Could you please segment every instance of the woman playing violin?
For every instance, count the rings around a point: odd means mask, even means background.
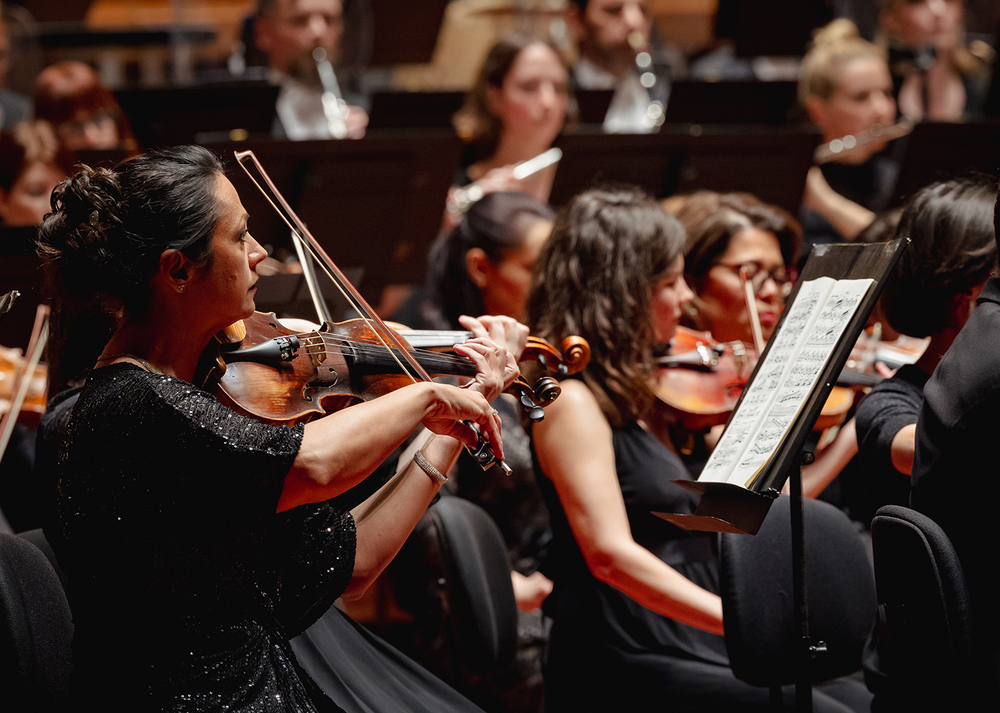
[[[774,330],[797,275],[795,264],[798,258],[802,233],[797,221],[780,208],[765,204],[752,195],[743,193],[717,193],[705,191],[668,200],[664,203],[686,229],[685,276],[695,295],[685,308],[683,324],[708,333],[717,341],[746,343],[753,354],[755,343],[753,320],[758,318],[761,341],[765,344]],[[852,422],[848,422],[830,447],[824,450],[817,461],[803,469],[806,493],[811,496],[818,495],[858,451]],[[690,466],[698,472],[720,431],[716,431],[702,442],[688,434],[674,434],[675,440],[684,439],[685,443],[678,443]],[[844,412],[851,402],[848,398],[844,405]]]
[[[693,513],[695,496],[672,481],[691,479],[680,459],[644,428],[644,418],[654,397],[648,383],[653,370],[653,345],[670,340],[692,295],[684,281],[683,227],[649,198],[632,190],[591,190],[577,197],[557,218],[553,234],[539,258],[527,309],[533,333],[557,340],[570,333],[586,337],[592,348],[591,362],[579,379],[564,380],[562,396],[548,408],[546,420],[531,427],[533,446],[541,472],[540,483],[552,514],[553,538],[548,562],[555,589],[544,605],[554,618],[546,675],[546,711],[587,710],[769,710],[768,693],[738,681],[731,672],[725,648],[716,556],[711,535],[682,531],[651,513],[658,511]],[[848,710],[820,692],[815,694],[817,710]]]
[[[53,521],[46,531],[68,577],[75,624],[73,693],[77,704],[107,710],[336,710],[294,661],[288,642],[341,595],[358,596],[384,567],[430,502],[464,444],[475,440],[465,421],[475,423],[502,457],[499,422],[489,403],[518,372],[510,354],[487,338],[481,325],[471,325],[484,336],[455,349],[475,363],[479,372],[466,389],[424,382],[293,428],[267,425],[232,412],[191,383],[200,356],[218,330],[253,313],[257,266],[266,254],[247,229],[248,216],[217,158],[201,147],[178,147],[133,158],[110,170],[84,168],[61,185],[39,234],[39,249],[65,298],[96,303],[117,317],[114,332],[80,394],[49,474],[57,490]],[[349,513],[322,503],[360,482],[421,423],[436,434],[387,486]]]
[[[764,343],[768,340],[780,315],[784,300],[797,277],[796,265],[802,233],[797,222],[783,210],[763,203],[752,195],[736,193],[723,194],[706,191],[667,201],[668,206],[688,232],[685,250],[685,278],[696,294],[685,309],[684,325],[709,333],[718,341],[741,341],[752,345],[754,341],[743,278],[750,283]]]

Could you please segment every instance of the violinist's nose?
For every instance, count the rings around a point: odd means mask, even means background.
[[[251,270],[255,270],[257,265],[264,259],[267,257],[267,252],[249,233],[247,236],[248,244],[248,259]]]
[[[633,32],[637,31],[646,33],[646,17],[641,2],[626,2],[622,9],[623,15],[628,32]]]
[[[772,275],[768,274],[763,284],[756,294],[758,300],[769,304],[777,301],[781,291],[781,287]]]
[[[678,285],[679,295],[678,301],[682,308],[693,300],[695,296],[693,292],[689,287],[683,277],[684,276],[680,276]]]

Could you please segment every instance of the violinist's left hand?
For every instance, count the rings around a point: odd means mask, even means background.
[[[519,375],[519,369],[513,356],[507,349],[486,336],[480,337],[476,337],[454,347],[454,351],[473,360],[477,368],[477,375],[463,387],[479,392],[491,402],[503,392]],[[478,322],[477,328],[485,328]],[[472,329],[468,324],[464,324],[468,328]]]
[[[515,362],[519,361],[522,354],[527,344],[529,333],[528,327],[507,316],[484,315],[477,318],[461,315],[459,319],[460,324],[471,332],[476,337],[486,337],[496,343],[504,346],[513,356]]]

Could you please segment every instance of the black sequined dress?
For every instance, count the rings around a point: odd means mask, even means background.
[[[240,416],[191,384],[123,363],[95,370],[81,393],[55,459],[56,511],[46,532],[67,575],[75,625],[73,686],[81,709],[144,711],[320,711],[339,710],[299,668],[288,642],[330,607],[352,577],[356,528],[350,514],[321,503],[274,514],[285,477],[300,447],[303,429],[271,426]]]

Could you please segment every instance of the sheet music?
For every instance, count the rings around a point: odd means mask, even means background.
[[[748,487],[763,471],[789,432],[804,404],[817,384],[820,374],[864,296],[874,283],[872,279],[842,280],[822,277],[802,284],[780,331],[773,336],[774,341],[737,411],[712,454],[699,479],[704,482],[726,482]]]

